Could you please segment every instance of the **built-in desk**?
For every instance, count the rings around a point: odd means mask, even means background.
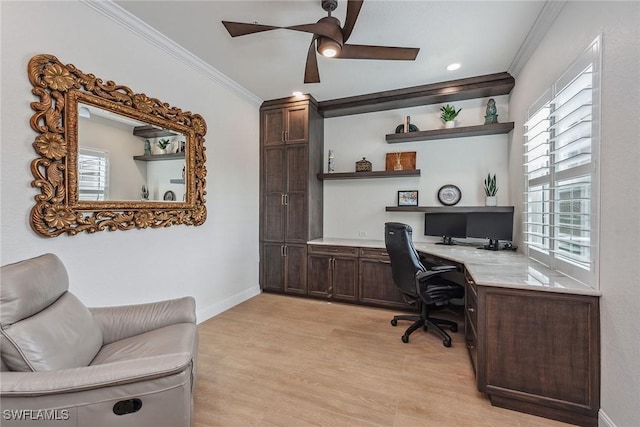
[[[478,390],[487,394],[494,405],[555,419],[578,425],[597,425],[597,415],[600,404],[600,369],[599,302],[600,292],[545,267],[521,254],[505,251],[488,251],[466,246],[447,246],[430,243],[414,243],[426,264],[456,264],[462,271],[462,283],[465,287],[465,340],[475,371]],[[384,250],[384,241],[322,238],[308,242],[311,247],[345,247]],[[360,285],[360,293],[367,292],[365,283]]]

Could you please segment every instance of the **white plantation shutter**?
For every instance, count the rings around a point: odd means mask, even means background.
[[[86,148],[80,148],[78,155],[78,176],[79,200],[84,201],[103,201],[108,199],[109,165],[108,152]]]
[[[598,176],[597,159],[599,143],[599,97],[600,41],[598,37],[589,48],[565,73],[530,109],[528,119],[525,125],[525,147],[524,160],[526,185],[524,219],[525,243],[529,256],[557,270],[597,288],[597,219],[598,205],[597,190]]]

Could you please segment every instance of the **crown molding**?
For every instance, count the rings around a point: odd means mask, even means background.
[[[195,70],[200,72],[210,79],[219,84],[231,92],[244,98],[253,104],[259,106],[262,101],[261,99],[192,53],[127,11],[110,0],[80,0],[80,2],[93,9],[135,34],[139,36]]]
[[[516,79],[524,66],[531,56],[567,2],[566,0],[558,1],[551,1],[547,0],[523,43],[520,47],[507,71]]]

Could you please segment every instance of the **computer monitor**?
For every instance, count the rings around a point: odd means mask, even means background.
[[[451,238],[465,238],[467,233],[467,214],[463,213],[435,213],[429,212],[425,214],[425,229],[424,234],[427,236],[435,236],[442,237],[443,241],[438,243],[450,245],[454,243]]]
[[[488,249],[499,249],[499,241],[512,241],[513,221],[513,211],[509,212],[476,212],[468,213],[467,226],[467,237],[480,238],[485,238],[489,239],[489,245]]]

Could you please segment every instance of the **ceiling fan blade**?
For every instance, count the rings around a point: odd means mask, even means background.
[[[343,41],[346,42],[350,36],[352,32],[354,27],[364,0],[348,0],[345,22],[343,29]]]
[[[221,21],[229,33],[232,37],[236,37],[255,33],[267,31],[282,28],[280,27],[249,23],[244,23],[225,21]]]
[[[338,57],[344,59],[365,59],[388,60],[415,60],[420,48],[393,47],[381,46],[358,45],[344,44]]]
[[[320,81],[319,73],[316,54],[315,43],[317,38],[318,37],[314,36],[309,47],[305,68],[304,83],[319,83]]]
[[[309,33],[320,36],[324,36],[336,41],[342,45],[342,32],[339,26],[323,22],[318,22],[318,23],[298,25],[294,26],[284,27],[283,28],[291,30],[304,32]]]

